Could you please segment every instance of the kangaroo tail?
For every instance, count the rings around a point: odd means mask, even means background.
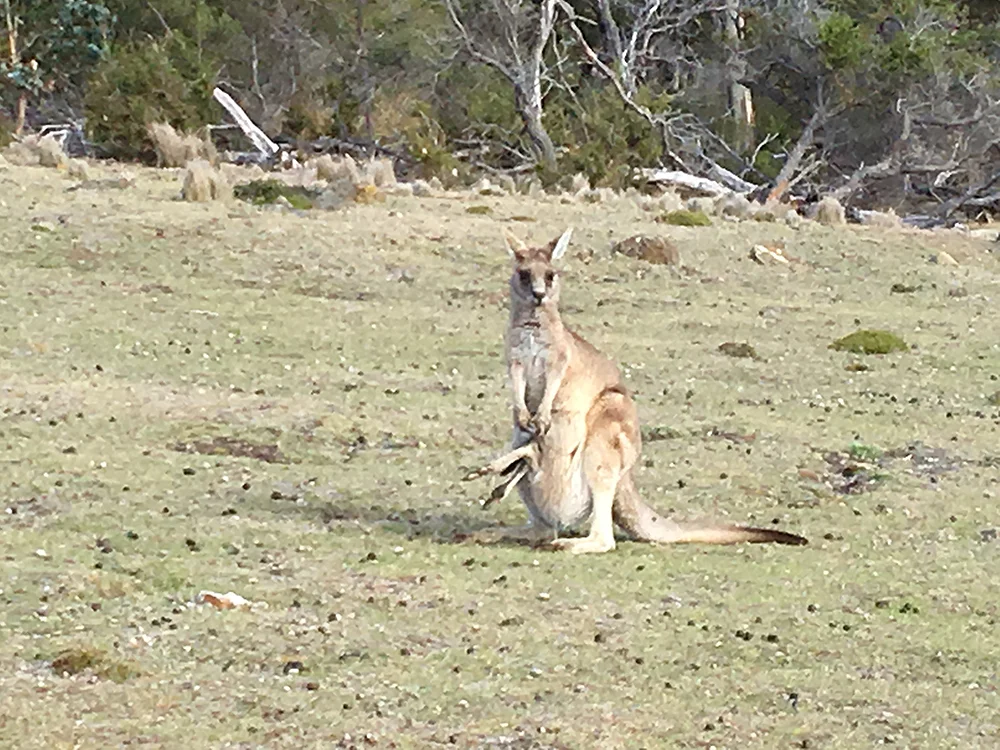
[[[682,524],[669,520],[642,500],[635,486],[631,471],[620,482],[615,496],[613,513],[615,523],[637,540],[658,543],[693,543],[716,544],[757,543],[773,543],[793,545],[804,545],[809,542],[803,537],[775,529],[765,529],[723,524]]]

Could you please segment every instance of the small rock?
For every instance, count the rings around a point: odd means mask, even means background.
[[[210,591],[205,590],[200,592],[195,599],[195,604],[207,604],[221,610],[236,609],[249,609],[258,606],[238,594],[230,591],[225,594],[220,594]]]
[[[426,181],[418,179],[412,182],[412,194],[417,197],[434,197],[438,192]]]
[[[958,266],[959,264],[955,258],[945,251],[941,251],[930,257],[930,262],[945,266]]]
[[[396,183],[396,184],[386,187],[385,191],[387,195],[403,197],[412,197],[414,194],[413,183]]]
[[[676,266],[680,266],[680,254],[678,248],[670,241],[661,237],[636,235],[616,243],[612,248],[612,254],[619,254],[656,264]]]
[[[717,215],[724,217],[730,217],[740,220],[745,220],[751,218],[754,214],[754,206],[744,195],[737,194],[724,195],[717,199],[714,205],[714,210]]]
[[[1000,241],[1000,233],[995,227],[990,229],[973,229],[969,230],[968,235],[970,238],[985,240],[993,242]]]
[[[77,158],[73,158],[68,161],[66,176],[71,179],[85,181],[90,179],[89,166],[85,160]]]
[[[901,219],[891,207],[888,211],[862,210],[858,210],[858,218],[861,225],[866,226],[887,229],[899,229],[902,225]]]
[[[754,220],[767,223],[786,220],[789,214],[796,213],[794,208],[790,204],[782,203],[778,201],[770,201],[762,205],[757,207],[753,216]]]
[[[46,559],[50,556],[48,554],[45,549],[40,548],[35,550],[35,556],[39,558]]]
[[[781,240],[770,244],[757,244],[752,247],[749,254],[749,258],[755,262],[763,265],[768,264],[772,264],[788,265],[794,262],[799,262],[800,259],[785,253],[784,244]]]

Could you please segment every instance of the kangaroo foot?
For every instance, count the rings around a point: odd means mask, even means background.
[[[557,549],[566,550],[574,554],[603,553],[615,549],[615,542],[614,538],[608,539],[598,537],[586,536],[588,537],[559,539],[552,541],[552,546]]]

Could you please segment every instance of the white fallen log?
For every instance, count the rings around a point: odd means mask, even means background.
[[[735,192],[717,181],[689,174],[685,172],[660,168],[645,168],[638,171],[646,181],[653,184],[663,185],[704,196],[713,197],[729,194]]]
[[[242,131],[262,154],[269,159],[275,156],[280,151],[279,146],[275,143],[258,127],[254,123],[245,112],[227,93],[216,87],[213,92],[213,98],[230,114]]]
[[[713,162],[707,171],[711,179],[715,180],[734,191],[744,194],[757,190],[760,186],[745,180],[729,170]]]

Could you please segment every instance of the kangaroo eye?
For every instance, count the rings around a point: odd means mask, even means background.
[[[519,279],[521,284],[527,286],[531,286],[531,275],[529,271],[525,270],[521,270],[519,273]]]
[[[545,279],[546,285],[551,285],[554,280],[555,275],[553,271],[548,271],[545,275]]]

